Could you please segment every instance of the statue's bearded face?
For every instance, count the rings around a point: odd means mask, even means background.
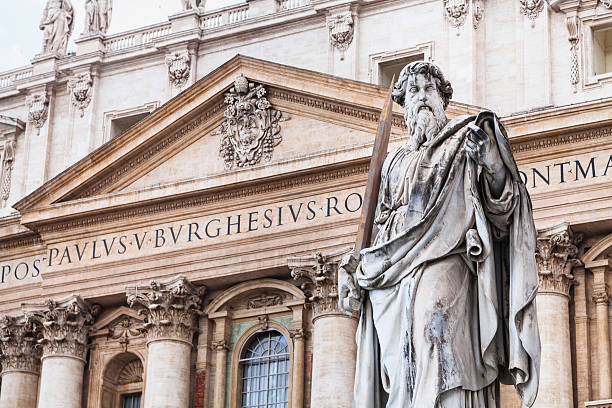
[[[411,137],[411,144],[414,149],[418,148],[423,142],[430,140],[440,131],[447,121],[444,108],[444,102],[438,90],[435,80],[426,74],[418,73],[409,77],[404,100],[405,118]]]

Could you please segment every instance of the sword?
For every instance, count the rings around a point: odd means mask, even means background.
[[[390,87],[389,87],[381,113],[370,163],[364,198],[359,227],[355,244],[354,256],[358,259],[360,251],[369,246],[372,232],[380,187],[382,167],[387,154],[389,140],[392,124],[392,106],[393,108],[392,93],[396,76],[393,76]]]

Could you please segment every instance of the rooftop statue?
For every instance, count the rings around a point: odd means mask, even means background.
[[[73,28],[73,20],[74,14],[73,7],[70,0],[48,0],[44,9],[39,27],[43,32],[43,54],[50,53],[58,53],[62,55],[66,53],[67,44]]]
[[[112,14],[112,0],[86,0],[85,7],[86,18],[85,23],[85,33],[95,33],[100,32],[104,34],[108,31]]]
[[[435,64],[414,61],[403,69],[392,93],[393,100],[403,107],[409,131],[409,143],[390,152],[382,165],[378,198],[370,246],[360,251],[358,256],[344,259],[339,272],[339,306],[347,315],[361,311],[357,337],[358,350],[353,406],[361,408],[491,408],[500,406],[499,383],[514,384],[524,404],[531,407],[537,395],[539,373],[540,347],[535,301],[538,285],[535,255],[536,235],[529,196],[519,177],[504,128],[492,112],[460,116],[449,121],[444,113],[454,90]]]

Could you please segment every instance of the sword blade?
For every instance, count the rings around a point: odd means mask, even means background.
[[[392,96],[392,92],[395,81],[395,76],[393,76],[381,113],[370,163],[359,227],[355,245],[355,256],[363,249],[369,246],[373,227],[379,192],[382,166],[387,154],[389,140],[392,124],[392,109],[393,105]]]

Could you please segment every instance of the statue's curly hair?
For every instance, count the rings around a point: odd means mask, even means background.
[[[453,89],[450,82],[446,80],[442,72],[438,66],[430,62],[420,61],[414,61],[404,67],[401,72],[392,92],[392,97],[394,101],[404,107],[405,96],[408,80],[411,75],[422,74],[430,77],[435,81],[438,91],[443,99],[444,107],[446,110],[453,93]]]

